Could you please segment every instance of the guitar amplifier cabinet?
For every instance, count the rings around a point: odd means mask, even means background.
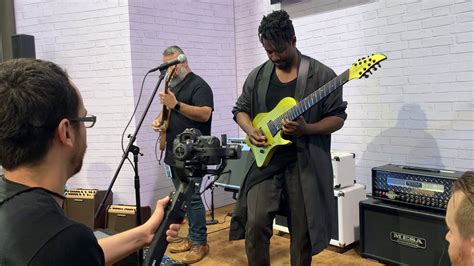
[[[361,253],[363,257],[375,259],[385,263],[403,265],[450,265],[448,251],[448,244],[445,240],[447,229],[445,222],[445,217],[442,212],[430,210],[422,210],[391,204],[375,199],[369,199],[360,203]]]
[[[343,248],[359,240],[359,202],[366,199],[366,194],[365,187],[360,184],[356,184],[342,189],[334,189],[334,196],[337,202],[336,206],[333,211],[333,215],[334,219],[333,224],[338,226],[333,226],[333,229],[331,233],[331,239],[330,244],[338,247]],[[285,216],[277,215],[274,221],[273,228],[279,231],[289,233],[287,219]]]
[[[105,220],[106,214],[105,207],[96,220],[95,217],[95,213],[100,203],[105,195],[106,191],[100,191],[97,189],[70,189],[65,192],[65,196],[66,198],[64,202],[63,208],[66,216],[72,220],[76,221],[85,225],[92,229],[99,228],[105,228]],[[111,192],[104,205],[107,206],[112,203],[112,192]]]
[[[334,188],[342,188],[354,185],[356,181],[355,180],[355,154],[347,152],[338,152],[332,151],[331,154],[333,171],[334,179]]]
[[[134,205],[124,205],[118,204],[120,205],[110,205],[107,212],[107,228],[112,229],[117,232],[122,232],[130,229],[136,227],[137,207]],[[141,208],[142,224],[150,218],[151,212],[151,208],[148,206],[142,206]]]

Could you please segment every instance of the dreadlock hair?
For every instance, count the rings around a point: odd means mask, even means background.
[[[461,177],[455,181],[454,186],[454,192],[461,191],[463,192],[465,196],[461,202],[460,202],[454,217],[455,217],[455,222],[458,228],[461,235],[466,238],[474,237],[474,171],[468,171]]]
[[[263,43],[263,40],[271,41],[277,48],[285,44],[291,43],[295,37],[295,33],[293,25],[288,14],[285,10],[277,10],[279,11],[274,11],[266,16],[263,17],[258,30],[258,34],[260,42]]]

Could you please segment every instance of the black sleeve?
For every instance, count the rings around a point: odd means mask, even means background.
[[[201,80],[197,85],[194,91],[192,98],[192,105],[195,106],[206,106],[211,107],[213,110],[214,108],[213,98],[213,94],[212,90],[208,84],[203,80]]]
[[[253,70],[247,77],[244,83],[241,95],[238,98],[232,110],[234,120],[236,120],[236,115],[240,112],[244,112],[249,114],[250,116],[251,112],[251,105],[253,89],[257,75],[259,71],[262,66],[259,66],[259,67]]]
[[[48,241],[35,255],[30,262],[29,265],[75,265],[79,266],[86,265],[105,265],[105,260],[103,252],[91,230],[82,224],[75,224],[64,229]]]

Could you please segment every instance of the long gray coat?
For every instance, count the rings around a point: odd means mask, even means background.
[[[331,135],[315,135],[309,136],[305,135],[298,138],[296,142],[297,152],[297,163],[300,175],[307,219],[308,230],[310,235],[313,254],[317,254],[328,246],[331,236],[333,211],[335,202],[333,191],[333,173],[330,153]],[[232,111],[235,117],[239,112],[247,112],[252,119],[259,113],[268,112],[266,108],[266,96],[274,66],[275,65],[269,60],[250,73],[245,82],[242,93],[238,99]],[[304,116],[307,123],[314,123],[328,116],[338,116],[346,120],[347,115],[345,111],[347,104],[342,98],[342,87],[333,92],[307,111]],[[246,180],[243,181],[231,222],[230,235],[230,240],[236,240],[245,238],[245,229],[247,210],[247,192],[250,187],[263,180]],[[297,90],[295,94],[304,97],[294,97],[299,100],[310,94],[334,78],[336,74],[328,67],[314,59],[308,58],[310,62],[306,87],[303,92]],[[254,161],[252,155],[246,166],[248,170]],[[300,206],[290,206],[290,208],[297,208]]]

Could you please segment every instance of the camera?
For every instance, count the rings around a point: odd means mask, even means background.
[[[175,167],[186,170],[186,176],[202,176],[206,174],[219,174],[225,167],[228,159],[239,159],[241,156],[241,146],[237,144],[227,144],[226,138],[225,134],[221,136],[222,142],[217,137],[211,136],[203,136],[201,132],[197,129],[191,128],[186,128],[181,134],[177,135],[173,143],[173,151]],[[217,165],[217,169],[208,169],[208,165]]]

